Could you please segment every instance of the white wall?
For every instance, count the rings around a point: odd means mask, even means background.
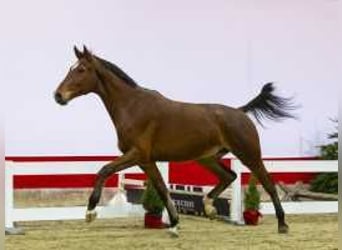
[[[75,100],[65,107],[57,106],[52,97],[52,93],[75,60],[71,46],[86,44],[96,53],[118,65],[143,86],[157,90],[172,98],[185,101],[221,103],[233,106],[242,105],[257,94],[263,84],[269,81],[275,81],[279,88],[279,94],[294,95],[302,107],[298,112],[300,121],[289,120],[282,123],[267,123],[268,129],[260,129],[264,155],[283,156],[313,155],[316,151],[315,145],[324,142],[326,133],[335,128],[328,118],[337,117],[337,87],[341,82],[341,57],[338,50],[341,43],[338,24],[338,0],[328,0],[277,1],[271,0],[247,1],[226,0],[206,1],[191,0],[160,1],[154,0],[126,1],[45,1],[34,0],[30,1],[8,1],[3,4],[0,17],[1,43],[1,85],[5,87],[6,155],[87,155],[118,154],[113,126],[100,100],[92,94]]]

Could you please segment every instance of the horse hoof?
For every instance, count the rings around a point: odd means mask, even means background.
[[[279,226],[278,229],[278,233],[281,234],[287,234],[289,230],[289,227],[285,224],[286,225]]]
[[[90,210],[92,211],[87,211],[86,213],[86,217],[85,219],[87,223],[89,223],[95,220],[97,216],[97,214],[95,210]]]
[[[169,234],[170,232],[171,237],[178,238],[179,236],[179,235],[178,231],[177,226],[173,226],[175,227],[170,227],[168,230]]]
[[[209,219],[212,220],[216,219],[218,214],[216,210],[216,209],[209,214]]]
[[[213,199],[206,197],[203,199],[204,209],[205,213],[208,218],[212,220],[216,218],[218,213],[217,212],[216,208],[213,205]]]
[[[205,212],[207,216],[210,220],[212,220],[216,218],[218,213],[217,212],[216,208],[213,206],[207,206],[209,205],[205,206]]]

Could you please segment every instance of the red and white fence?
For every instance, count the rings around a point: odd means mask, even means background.
[[[28,208],[14,208],[14,191],[13,184],[14,176],[18,176],[22,175],[26,176],[49,175],[66,175],[95,174],[109,161],[83,161],[79,162],[75,161],[71,162],[20,162],[6,161],[5,178],[5,228],[14,228],[14,221],[32,221],[55,220],[67,220],[84,219],[86,208],[82,206],[66,207],[48,207],[44,208],[40,207]],[[99,218],[125,217],[131,215],[139,215],[143,214],[143,210],[141,206],[130,204],[125,202],[116,207],[99,206],[97,209]],[[132,167],[119,173],[119,178],[118,183],[120,183],[126,173],[142,173],[139,167]],[[158,166],[165,181],[168,182],[168,171],[167,164],[161,162]]]
[[[13,181],[14,177],[23,176],[42,176],[46,175],[50,176],[81,175],[93,175],[98,172],[100,168],[109,161],[105,161],[73,161],[69,162],[61,161],[46,161],[42,162],[36,161],[6,161],[6,181],[5,185],[6,191],[5,198],[6,196],[5,213],[6,213],[5,224],[7,228],[12,228],[15,221],[59,220],[80,219],[84,218],[86,207],[81,206],[71,207],[26,208],[15,208],[13,199],[14,189]],[[338,171],[338,161],[296,160],[287,161],[265,160],[266,167],[270,173],[305,173],[334,172]],[[232,185],[231,218],[234,221],[240,222],[243,208],[242,175],[250,171],[237,160],[231,159],[231,167],[237,174],[237,179]],[[316,201],[311,202],[282,202],[285,212],[290,214],[293,213],[299,214],[306,213],[334,213],[338,212],[338,202]],[[98,207],[99,218],[116,217],[122,217],[132,215],[142,215],[143,211],[142,206],[124,203],[126,205],[119,207]],[[168,163],[159,163],[158,166],[166,182],[170,184],[169,177],[171,176]],[[119,172],[118,183],[122,183],[124,175],[128,173],[142,173],[138,166]],[[274,213],[273,205],[270,202],[261,204],[261,212],[264,214],[270,214]],[[185,171],[186,167],[178,170]]]
[[[338,172],[338,161],[323,161],[319,160],[311,161],[274,161],[264,160],[265,167],[269,173],[308,173],[331,172]],[[338,213],[338,201],[300,201],[296,202],[293,201],[289,202],[281,202],[286,214],[329,213]],[[249,173],[250,171],[238,160],[232,160],[232,170],[236,172],[237,178],[232,184],[232,189],[231,220],[238,223],[242,222],[243,200],[243,192],[241,182],[241,177],[243,173]],[[261,203],[261,214],[275,214],[274,208],[272,202]]]

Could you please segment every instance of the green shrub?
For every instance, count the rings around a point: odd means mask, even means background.
[[[150,180],[148,180],[147,183],[147,185],[142,197],[142,203],[144,208],[148,213],[155,214],[161,214],[164,208],[164,204],[156,190]]]
[[[321,158],[327,160],[337,160],[338,158],[338,141],[334,142],[333,143],[321,146],[320,145],[320,150]]]
[[[245,190],[244,202],[245,210],[258,210],[260,207],[260,194],[257,188],[257,180],[254,175],[251,174],[250,177],[248,186],[246,192]]]
[[[312,181],[310,184],[310,190],[314,192],[330,193],[337,194],[338,192],[338,174],[336,173],[321,173],[323,174],[318,174]]]
[[[337,194],[338,192],[338,174],[336,173],[321,173],[323,174],[319,174],[311,181],[310,186],[310,190],[314,192],[333,193]],[[329,144],[320,146],[320,158],[326,160],[338,160],[338,132],[334,132],[334,133],[328,135],[328,138],[335,140],[330,143]],[[338,121],[334,119],[334,122],[338,123]]]

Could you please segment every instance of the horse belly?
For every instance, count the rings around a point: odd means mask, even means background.
[[[214,155],[221,150],[223,146],[219,137],[215,131],[211,131],[209,127],[207,130],[201,131],[187,130],[177,131],[171,131],[167,132],[158,138],[156,138],[155,142],[152,146],[152,158],[157,161],[182,161],[198,159],[203,158]]]

